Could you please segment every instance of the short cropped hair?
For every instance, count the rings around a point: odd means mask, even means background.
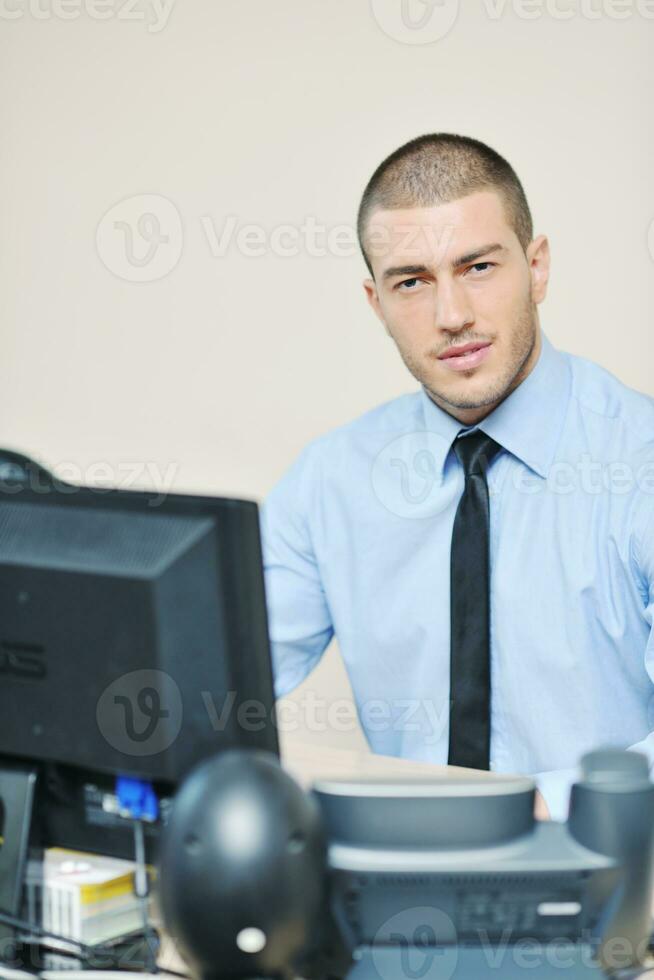
[[[481,190],[496,190],[503,201],[508,219],[524,251],[533,239],[533,222],[529,206],[521,183],[511,165],[494,150],[478,140],[450,133],[436,133],[417,137],[394,151],[376,169],[365,188],[358,211],[357,230],[360,248],[369,271],[373,274],[366,248],[365,237],[371,213],[378,209],[387,210],[426,207],[447,203]]]

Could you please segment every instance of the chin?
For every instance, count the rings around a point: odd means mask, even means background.
[[[458,409],[474,409],[486,407],[499,401],[502,397],[500,386],[491,382],[487,378],[477,383],[472,379],[470,384],[460,384],[446,388],[442,387],[439,389],[432,386],[431,391],[443,401]]]

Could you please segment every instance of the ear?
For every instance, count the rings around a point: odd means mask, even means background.
[[[550,271],[550,252],[548,238],[542,235],[532,241],[528,247],[526,254],[531,280],[531,296],[534,303],[538,304],[542,302],[546,295]]]
[[[374,280],[370,278],[363,281],[363,287],[368,301],[375,314],[383,325],[387,333],[390,337],[390,332],[386,323],[380,304],[376,285]]]

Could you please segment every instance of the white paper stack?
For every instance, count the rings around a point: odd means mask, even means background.
[[[45,851],[42,873],[39,867],[30,862],[26,879],[28,907],[37,922],[45,929],[70,939],[78,940],[89,945],[101,943],[135,932],[142,927],[142,915],[140,903],[133,890],[134,862],[57,848],[52,848]]]

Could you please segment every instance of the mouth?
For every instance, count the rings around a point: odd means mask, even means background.
[[[449,349],[437,359],[448,368],[457,371],[465,371],[476,367],[485,361],[490,352],[491,342],[474,342]]]

